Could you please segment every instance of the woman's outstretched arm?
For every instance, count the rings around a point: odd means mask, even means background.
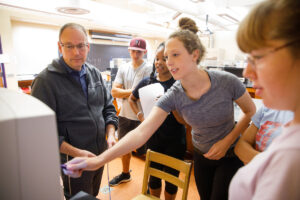
[[[131,131],[116,144],[112,147],[96,157],[92,158],[84,157],[78,157],[73,159],[65,164],[66,166],[66,170],[64,170],[64,173],[73,177],[80,177],[82,172],[82,171],[86,170],[90,171],[97,170],[108,162],[120,156],[124,155],[141,146],[149,139],[160,126],[168,115],[168,113],[156,106],[152,110],[148,117],[135,129]]]

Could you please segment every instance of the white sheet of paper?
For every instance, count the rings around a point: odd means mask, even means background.
[[[154,106],[158,98],[159,97],[164,94],[164,89],[161,85],[160,83],[156,83],[140,88],[139,91],[139,95],[142,108],[144,115],[145,120],[149,114],[151,110]]]

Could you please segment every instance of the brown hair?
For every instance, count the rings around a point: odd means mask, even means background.
[[[66,28],[73,28],[79,30],[81,30],[85,35],[87,39],[87,34],[85,29],[82,25],[74,23],[68,23],[64,25],[60,28],[59,35],[59,41],[61,38],[61,36],[63,32]]]
[[[237,42],[240,49],[244,52],[249,53],[253,50],[260,48],[269,46],[269,42],[272,40],[282,40],[287,43],[292,42],[300,42],[300,0],[267,0],[262,2],[255,7],[240,24],[237,34]],[[289,48],[293,56],[296,58],[300,51],[299,45],[291,45]]]
[[[189,53],[192,54],[194,50],[198,49],[200,52],[199,58],[197,60],[197,64],[199,64],[201,60],[205,53],[205,49],[201,42],[199,38],[196,34],[198,31],[198,29],[194,20],[190,19],[191,18],[184,17],[179,20],[179,24],[180,30],[178,31],[176,31],[169,36],[169,39],[174,38],[178,39],[180,41],[184,44],[184,46]]]

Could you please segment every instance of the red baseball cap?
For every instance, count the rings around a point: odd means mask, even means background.
[[[130,42],[128,49],[133,50],[143,51],[147,51],[146,48],[146,41],[144,39],[140,38],[133,38]]]

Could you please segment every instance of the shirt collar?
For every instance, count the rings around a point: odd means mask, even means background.
[[[78,77],[81,77],[85,75],[86,73],[86,68],[85,64],[83,64],[81,70],[79,71],[74,70],[66,64],[62,56],[61,56],[59,60],[60,62],[66,69],[69,74],[75,74],[80,76]]]

